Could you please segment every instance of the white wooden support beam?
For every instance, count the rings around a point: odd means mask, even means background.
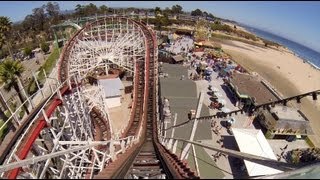
[[[196,167],[197,174],[200,178],[200,173],[199,169],[198,162],[195,149],[194,144],[192,144],[192,148],[193,152],[195,165]]]
[[[120,143],[121,147],[122,153],[125,153],[126,150],[125,145],[125,141],[123,140],[121,140],[121,145]]]
[[[109,148],[110,152],[110,155],[112,160],[115,161],[117,159],[116,156],[114,144],[113,140],[110,141],[110,147],[109,145],[110,150]]]
[[[19,119],[16,115],[15,113],[14,115],[14,113],[11,109],[4,97],[0,89],[0,94],[1,98],[4,102],[6,107],[3,108],[7,108],[9,111],[12,116],[13,114],[13,119],[17,122],[20,127],[21,124]]]
[[[44,109],[42,109],[42,113],[47,123],[47,124],[51,124],[50,121],[50,120],[47,115]]]
[[[22,91],[24,94],[28,102],[31,106],[33,109],[34,107],[34,106],[26,92],[19,78],[17,78],[18,83],[22,90]],[[22,102],[20,103],[24,103],[26,102]]]
[[[36,83],[37,86],[41,93],[43,98],[44,98],[43,90],[41,89],[39,83],[35,74],[34,73],[33,71],[32,74]]]
[[[173,149],[172,147],[172,151],[175,155],[177,148],[178,140],[174,140]]]

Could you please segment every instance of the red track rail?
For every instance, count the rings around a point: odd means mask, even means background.
[[[188,166],[187,162],[182,162],[176,155],[172,153],[167,149],[159,142],[157,130],[157,125],[156,110],[155,108],[157,107],[156,102],[156,98],[159,98],[154,96],[153,97],[152,105],[153,107],[153,128],[153,142],[155,143],[156,147],[164,161],[170,170],[173,176],[178,179],[185,178],[189,179],[190,178],[199,178]],[[145,24],[141,23],[140,23],[144,28],[148,30],[150,35],[152,36],[153,42],[157,42],[155,35],[151,30],[147,28]],[[151,93],[156,94],[156,85],[157,84],[153,83],[153,88],[154,92]],[[158,76],[152,73],[153,77],[152,75],[153,78],[157,78]],[[156,43],[154,43],[154,49],[157,48]],[[152,62],[155,64],[158,62]]]
[[[47,123],[44,116],[42,116],[36,120],[35,123],[34,127],[30,134],[25,137],[24,138],[20,146],[17,151],[17,155],[20,160],[21,160],[25,159],[29,152],[33,144],[39,135],[42,129],[47,126]],[[49,119],[50,118],[55,109],[59,106],[62,105],[62,101],[55,95],[55,96],[49,103],[49,107],[48,105],[45,109],[46,115]],[[19,168],[13,169],[13,170],[9,172],[8,178],[11,179],[16,179],[17,176],[22,168],[21,167]],[[66,86],[59,91],[62,95],[66,93],[68,91],[68,87]]]
[[[197,178],[192,171],[173,154],[164,147],[158,142],[158,136],[155,128],[153,128],[153,140],[156,145],[156,147],[159,151],[165,162],[174,172],[174,177],[185,178]],[[80,38],[84,35],[80,32],[82,32],[86,29],[90,28],[92,25],[88,24],[85,27],[75,33],[63,49],[61,57],[59,61],[58,72],[58,77],[60,82],[65,82],[68,78],[68,59],[69,53],[74,43],[76,42],[76,38]],[[147,79],[150,78],[150,53],[149,42],[151,41],[156,42],[156,39],[152,32],[143,24],[135,21],[129,20],[144,29],[144,33],[149,33],[152,38],[150,39],[146,39],[146,58],[144,70],[144,77],[146,81],[144,88],[143,106],[144,112],[147,112],[148,107],[149,89],[149,83]],[[25,159],[33,144],[43,128],[45,128],[47,124],[43,116],[34,122],[36,122],[29,136],[23,140],[17,153],[20,160],[21,159]],[[62,105],[62,101],[56,95],[50,102],[48,107],[44,109],[48,118],[49,118],[54,111],[58,106]],[[138,124],[131,124],[134,119],[134,110],[142,107],[138,107],[135,102],[132,111],[133,113],[131,116],[130,125],[126,132],[134,126],[141,126],[142,121],[146,121],[147,117],[147,113],[145,113],[145,116],[140,120]],[[136,103],[139,94],[137,90],[139,83],[142,79],[139,79],[138,75],[136,75],[134,86],[135,100]],[[16,178],[22,168],[17,168],[9,172],[8,178],[12,179]],[[69,90],[68,86],[64,86],[60,91],[63,96]],[[95,112],[103,123],[103,125],[109,127],[105,120],[102,118],[100,113]],[[156,127],[156,117],[153,113],[153,127]],[[155,111],[155,98],[153,94],[153,108]],[[152,80],[153,90],[156,88],[156,84]],[[146,123],[142,134],[145,134],[146,130]],[[138,128],[134,128],[136,136],[138,132]],[[153,49],[157,48],[156,43],[153,43]],[[94,24],[98,24],[102,20],[94,22]],[[138,70],[138,63],[136,68],[138,74],[140,73]],[[153,72],[152,74],[153,78],[157,77]],[[139,146],[133,146],[134,149]],[[132,150],[128,150],[128,152],[132,152]],[[127,18],[120,18],[125,20]],[[155,93],[154,91],[149,93]],[[143,139],[146,137],[143,135]],[[110,130],[107,131],[110,133]],[[124,135],[128,133],[124,133]],[[154,63],[153,66],[154,69]]]

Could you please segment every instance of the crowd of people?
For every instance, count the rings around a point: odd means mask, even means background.
[[[163,49],[165,51],[171,53],[175,55],[181,55],[185,58],[183,64],[189,66],[190,69],[195,69],[196,73],[191,74],[190,79],[196,80],[200,80],[204,79],[210,82],[212,77],[211,76],[213,71],[218,72],[217,78],[224,78],[232,76],[233,71],[246,72],[246,70],[239,65],[231,61],[230,57],[221,50],[209,49],[204,48],[195,46],[193,37],[192,37],[186,35],[168,34],[169,42],[168,44],[167,42]]]
[[[213,120],[211,123],[211,128],[214,133],[218,136],[220,136],[221,133],[220,132],[222,128],[222,126],[217,125],[217,121]],[[216,163],[218,159],[222,156],[226,157],[225,158],[227,157],[226,154],[220,152],[216,152],[216,154],[212,154],[213,158],[213,159]],[[218,145],[219,144],[222,147],[220,148],[224,148],[224,143],[223,145],[224,137],[221,136],[220,139],[219,139],[216,141]]]
[[[281,152],[280,156],[278,153],[277,155],[277,159],[279,162],[282,158],[285,159],[286,159],[285,153],[286,149],[287,151],[288,145],[287,143],[284,147],[285,148],[280,148]]]
[[[174,40],[173,39],[171,40],[170,41],[171,44],[170,44],[164,48],[166,51],[172,53],[176,55],[179,54],[185,54],[189,52],[193,47],[193,39],[187,36],[181,36]]]

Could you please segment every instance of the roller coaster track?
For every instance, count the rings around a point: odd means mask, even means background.
[[[157,86],[157,48],[156,39],[153,32],[143,23],[120,17],[120,19],[130,21],[140,27],[143,33],[145,44],[145,54],[144,61],[136,61],[135,66],[134,93],[134,103],[129,125],[122,135],[123,138],[131,136],[141,136],[138,142],[130,147],[123,153],[118,154],[115,159],[112,159],[105,169],[96,176],[98,178],[123,177],[127,178],[142,177],[167,178],[199,178],[187,165],[185,162],[181,162],[177,156],[165,148],[159,141],[157,128],[158,126],[156,110],[157,106],[156,100]],[[47,100],[49,101],[43,110],[44,114],[32,122],[31,127],[21,141],[16,151],[16,159],[21,160],[26,158],[33,145],[43,129],[48,126],[48,120],[57,108],[65,106],[64,102],[61,98],[67,94],[74,93],[77,88],[83,85],[79,82],[71,81],[69,73],[69,65],[68,58],[72,47],[80,36],[82,31],[95,23],[94,22],[77,31],[64,47],[58,68],[58,78],[60,82],[65,84],[55,95]],[[102,141],[107,141],[111,139],[109,120],[104,117],[102,112],[97,108],[92,108],[90,114],[95,131],[94,138],[97,142]],[[6,172],[4,176],[14,180],[22,169],[20,165],[20,167]],[[12,139],[11,147],[25,129],[21,128],[17,133],[16,138]],[[107,146],[100,145],[97,149],[103,149],[109,151]],[[9,152],[8,152],[2,155],[2,162]],[[40,110],[41,105],[38,109],[34,109],[35,113]],[[32,113],[28,119],[33,119]],[[93,173],[86,170],[87,174]],[[26,121],[25,126],[30,122]],[[89,35],[85,32],[84,35]],[[120,145],[115,148],[120,148]]]
[[[150,29],[140,22],[134,21],[136,23],[141,27],[146,39],[146,58],[144,62],[138,62],[136,65],[136,76],[134,85],[135,85],[135,105],[133,108],[134,115],[131,119],[129,127],[122,136],[128,136],[137,135],[138,133],[139,126],[143,125],[142,139],[133,150],[130,149],[117,160],[108,167],[105,172],[98,175],[97,178],[176,178],[199,178],[187,166],[185,162],[181,162],[177,156],[169,151],[162,145],[159,142],[157,135],[156,108],[156,85],[155,81],[157,80],[155,56],[158,56],[155,52],[157,47],[155,38]]]
[[[199,178],[188,166],[186,162],[181,160],[160,142],[159,126],[158,101],[158,80],[157,41],[154,32],[143,23],[122,17],[111,18],[107,17],[88,24],[75,33],[65,46],[60,59],[58,68],[58,78],[61,84],[59,88],[52,96],[44,101],[36,108],[33,111],[24,123],[18,130],[6,149],[5,153],[1,155],[1,163],[2,165],[19,137],[21,142],[15,148],[14,159],[11,163],[19,163],[26,159],[30,151],[39,156],[37,162],[39,162],[45,157],[50,158],[39,168],[46,170],[50,163],[57,166],[59,160],[64,162],[61,169],[59,178],[63,177],[76,178],[92,177],[97,178],[173,178],[177,179],[186,178],[194,179]],[[108,21],[112,22],[117,21],[126,21],[128,30],[128,22],[137,27],[134,31],[141,32],[144,44],[144,54],[142,54],[140,59],[134,62],[134,79],[133,104],[130,119],[128,125],[121,135],[120,140],[113,140],[111,132],[110,121],[104,114],[103,110],[97,107],[94,107],[88,111],[91,120],[87,121],[78,114],[76,116],[81,120],[73,130],[77,134],[76,129],[84,126],[91,131],[86,136],[90,138],[84,141],[78,140],[73,140],[67,135],[55,134],[53,128],[50,129],[54,136],[65,136],[60,143],[60,152],[56,152],[54,147],[51,153],[41,157],[34,145],[41,132],[46,128],[50,128],[52,124],[50,117],[56,114],[56,110],[59,109],[61,114],[67,117],[70,116],[66,110],[70,105],[67,100],[73,95],[81,96],[79,89],[83,87],[82,78],[79,77],[82,72],[71,74],[70,58],[73,48],[79,40],[87,40],[86,36],[90,36],[95,40],[100,40],[104,38],[107,40],[114,39],[113,35],[108,37],[107,33],[103,36],[92,29],[93,26],[101,26],[99,23]],[[68,153],[79,151],[81,147],[72,148],[72,143],[77,144],[85,144],[83,147],[83,154],[86,150],[89,155],[76,162],[76,166],[73,166],[73,171],[68,171],[68,175],[64,171],[67,160],[62,160],[58,158],[63,152]],[[284,104],[295,99],[299,102],[301,98],[312,96],[315,100],[320,91],[318,90],[307,93],[260,105],[249,107],[249,113],[255,112],[260,108],[264,108],[278,104]],[[221,118],[239,113],[245,113],[244,109],[240,110],[198,118],[198,120],[208,120],[214,118]],[[22,170],[22,165],[7,170],[2,177],[6,177],[12,179],[16,178]],[[44,177],[45,171],[41,171],[43,172],[35,177]],[[73,176],[76,171],[81,171],[77,176]],[[99,171],[97,171],[96,162],[99,164]],[[44,114],[36,116],[41,110]],[[80,155],[75,155],[72,159],[76,159]],[[31,164],[32,160],[27,160],[27,164]],[[51,173],[55,173],[58,170],[52,170],[51,168]],[[84,148],[93,148],[88,151]],[[55,148],[57,143],[53,142]],[[81,102],[77,101],[80,107]],[[122,35],[120,30],[118,35]],[[97,62],[96,66],[102,62]],[[81,164],[84,168],[80,169]],[[74,99],[70,102],[76,102]],[[84,162],[88,164],[85,167]],[[85,116],[84,110],[82,115]],[[23,137],[20,136],[24,133]]]

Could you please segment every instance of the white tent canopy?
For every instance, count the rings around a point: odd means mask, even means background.
[[[121,96],[121,90],[125,89],[124,88],[124,86],[120,78],[111,78],[107,79],[102,79],[98,80],[98,84],[100,84],[104,89],[106,97],[112,97]]]
[[[241,152],[244,152],[250,154],[277,160],[275,155],[272,149],[266,139],[261,130],[251,129],[245,129],[231,128],[239,148]],[[244,160],[245,165],[249,176],[269,175],[284,172],[270,167],[255,163],[250,161]]]
[[[212,87],[212,90],[215,92],[219,92],[219,89],[215,87]]]
[[[218,102],[224,105],[226,104],[226,100],[224,99],[218,99]]]
[[[222,112],[227,113],[231,111],[231,110],[225,107],[224,106],[221,110]]]
[[[218,92],[214,94],[218,97],[222,97],[222,94]]]

